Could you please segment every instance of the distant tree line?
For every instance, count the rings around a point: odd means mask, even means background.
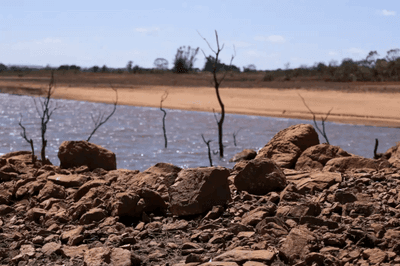
[[[265,71],[264,81],[289,81],[295,78],[308,77],[319,80],[340,82],[361,81],[400,81],[400,49],[392,49],[387,52],[385,57],[379,58],[379,54],[375,51],[370,51],[366,58],[358,61],[348,58],[343,59],[340,64],[336,61],[331,61],[328,65],[323,62],[316,63],[312,66],[303,65],[297,68],[289,69],[290,63],[285,64],[285,69],[267,70]],[[74,65],[62,65],[58,67],[50,67],[8,66],[0,63],[0,72],[16,72],[19,76],[32,71],[43,70],[52,70],[77,73],[82,72],[105,73],[130,73],[134,74],[147,73],[158,73],[171,72],[179,74],[205,72],[212,72],[215,62],[215,58],[211,55],[205,58],[204,68],[200,69],[194,67],[199,48],[192,48],[189,46],[183,46],[178,48],[170,70],[168,67],[168,61],[164,58],[157,58],[155,59],[153,68],[145,68],[133,64],[133,60],[128,62],[125,68],[110,68],[105,65],[101,67],[96,65],[88,68],[84,68]],[[216,64],[216,71],[224,71],[241,72],[240,68],[234,65],[229,65],[222,63],[219,58]],[[257,72],[255,64],[251,64],[243,67],[243,72]]]
[[[339,82],[366,81],[400,81],[400,49],[392,49],[386,52],[386,56],[382,58],[378,58],[379,54],[375,51],[370,51],[366,58],[358,61],[348,58],[342,60],[341,64],[335,61],[331,61],[327,66],[324,62],[316,63],[310,67],[304,65],[294,69],[285,68],[285,70],[279,69],[265,72],[264,81],[283,80],[288,81],[294,78],[303,77],[315,77],[319,80]]]

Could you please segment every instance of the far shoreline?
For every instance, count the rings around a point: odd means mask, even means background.
[[[321,116],[325,117],[328,111],[333,108],[326,122],[383,127],[400,128],[400,93],[389,93],[353,91],[347,92],[332,90],[319,90],[303,88],[287,88],[283,89],[271,88],[223,88],[219,90],[227,113],[232,114],[295,119],[313,120],[313,116],[304,105],[299,94],[304,98],[307,104],[315,114],[317,122],[321,125]],[[163,108],[192,111],[213,112],[221,112],[215,93],[215,89],[211,87],[190,87],[176,86],[144,85],[129,87],[123,84],[118,84],[118,104],[142,107],[150,107],[159,108],[161,97],[167,89],[170,95],[163,103]],[[63,85],[57,85],[53,98],[113,104],[115,100],[115,92],[108,87],[101,86],[67,86]],[[44,87],[39,84],[30,84],[26,82],[19,82],[19,84],[4,84],[0,80],[0,92],[19,95],[38,96]]]

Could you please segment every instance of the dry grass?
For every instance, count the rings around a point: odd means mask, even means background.
[[[212,80],[212,73],[177,74],[171,73],[152,73],[134,74],[124,73],[120,74],[114,73],[86,73],[70,71],[55,71],[55,77],[58,85],[70,87],[107,87],[111,84],[116,87],[135,88],[145,85],[156,86],[193,87],[213,87]],[[400,92],[400,82],[328,82],[317,80],[317,77],[308,77],[294,78],[290,81],[283,81],[283,78],[272,81],[263,81],[265,72],[255,72],[251,73],[231,73],[227,75],[221,87],[238,88],[270,88],[287,89],[334,90],[352,92]],[[20,88],[37,88],[48,84],[50,76],[50,71],[39,71],[23,73],[16,73],[4,72],[0,74],[0,89],[5,87],[17,89]]]

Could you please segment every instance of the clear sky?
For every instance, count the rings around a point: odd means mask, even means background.
[[[170,69],[177,49],[181,46],[201,47],[207,55],[212,53],[197,31],[207,38],[212,46],[216,47],[214,30],[218,31],[220,42],[226,44],[221,54],[222,62],[228,63],[236,45],[236,57],[232,63],[239,67],[254,63],[259,70],[282,68],[289,62],[291,68],[305,64],[310,66],[317,62],[329,63],[332,59],[341,62],[342,58],[350,57],[357,60],[365,58],[369,51],[376,49],[381,57],[385,57],[387,51],[394,48],[400,48],[400,0],[254,0],[242,1],[230,0],[207,0],[197,1],[171,0],[165,1],[139,0],[95,0],[0,0],[0,63],[6,64],[54,66],[75,64],[84,67],[98,66],[125,67],[128,61],[132,60],[134,65],[151,68],[156,58],[161,57],[168,60]],[[202,68],[205,62],[204,55],[200,52],[194,67]]]

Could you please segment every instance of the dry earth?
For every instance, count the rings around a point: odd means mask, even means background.
[[[62,143],[59,149],[60,166],[43,165],[39,159],[33,164],[31,152],[13,152],[0,157],[0,265],[118,265],[199,265],[230,266],[295,265],[299,266],[318,265],[348,266],[353,265],[400,265],[400,144],[390,149],[378,159],[368,159],[350,154],[338,147],[319,143],[318,135],[311,125],[299,124],[280,131],[257,154],[248,150],[236,157],[238,161],[233,169],[214,167],[183,169],[170,164],[159,163],[142,172],[116,168],[116,154],[99,146],[83,141],[67,141]],[[240,156],[248,160],[239,160]]]

